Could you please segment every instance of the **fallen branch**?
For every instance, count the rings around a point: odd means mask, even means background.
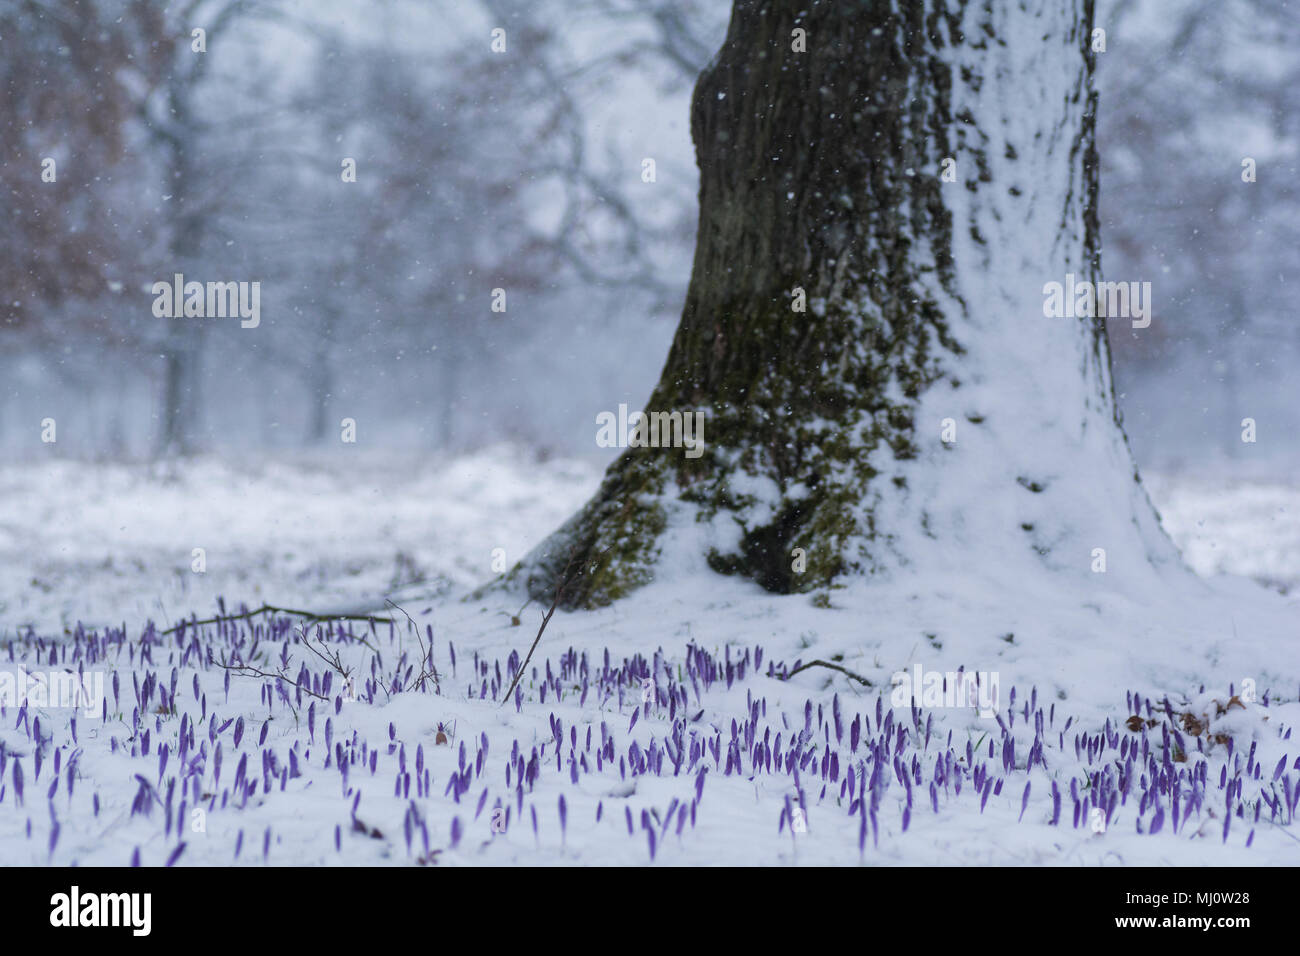
[[[543,619],[538,632],[527,655],[516,674],[509,688],[501,700],[501,706],[505,705],[525,672],[533,654],[549,621],[560,603],[565,588],[569,582],[569,571],[572,565],[574,552],[571,548],[566,564],[557,581],[557,588],[553,602]]]
[[[778,677],[779,680],[787,680],[803,671],[816,666],[825,667],[840,672],[867,687],[873,686],[869,680],[837,664],[820,660],[815,660],[794,669],[783,677]]]
[[[278,672],[271,672],[263,671],[251,665],[241,663],[235,664],[227,663],[224,657],[220,660],[213,661],[220,667],[226,670],[235,672],[238,676],[254,676],[269,679],[277,679],[315,698],[328,702],[330,698],[315,692],[309,687],[302,684],[282,671]]]
[[[184,627],[193,627],[239,620],[245,620],[266,613],[305,617],[312,621],[347,620],[375,623],[394,623],[392,619],[375,616],[343,613],[331,614],[320,614],[313,612],[279,607],[265,604],[257,609],[237,614],[219,616],[204,620],[184,621],[177,625],[161,632],[162,636],[174,633]]]
[[[436,667],[432,661],[433,645],[426,649],[420,633],[419,626],[404,609],[390,600],[386,599],[386,603],[406,616],[409,623],[414,632],[422,652],[421,673],[416,679],[413,685],[417,690],[421,690],[425,682],[431,677],[435,685],[435,692],[440,695],[440,679]],[[430,669],[426,671],[426,663]]]
[[[327,654],[312,645],[305,629],[300,629],[299,632],[303,645],[335,671],[341,675],[346,685],[352,676],[351,669],[345,667],[338,652],[334,651]],[[317,634],[317,640],[325,650],[330,650],[320,638],[318,625]]]

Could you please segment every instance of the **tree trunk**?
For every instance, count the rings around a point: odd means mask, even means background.
[[[161,419],[157,443],[157,454],[164,457],[179,454],[187,454],[189,450],[186,443],[187,427],[184,421],[187,404],[185,392],[186,380],[186,354],[180,348],[169,343],[162,354],[164,362]]]
[[[173,127],[155,133],[166,150],[169,198],[167,208],[169,222],[168,262],[169,272],[185,273],[199,261],[206,224],[196,198],[197,173],[193,150],[199,131],[192,118],[187,91],[174,84],[167,93]],[[199,419],[203,348],[205,337],[204,319],[176,316],[168,320],[171,325],[164,340],[161,354],[164,361],[160,428],[157,443],[157,454],[164,456],[192,454],[196,449],[196,433]]]
[[[314,445],[324,444],[332,429],[330,417],[335,381],[335,372],[331,360],[331,352],[339,322],[339,316],[332,304],[321,308],[318,314],[320,325],[317,334],[314,355],[308,374],[310,391],[310,409],[308,435],[309,442]]]
[[[191,324],[204,320],[182,318],[167,320],[179,324],[164,342],[161,354],[163,361],[163,377],[159,428],[156,451],[159,456],[190,455],[197,449],[196,438],[199,420],[200,392],[202,381],[202,357],[205,334],[201,327]]]
[[[1044,283],[1100,278],[1091,0],[933,0],[900,4],[873,0],[736,0],[727,39],[695,87],[691,122],[701,180],[697,248],[682,320],[648,410],[704,413],[706,449],[694,459],[683,448],[631,447],[611,466],[595,499],[528,557],[514,573],[535,595],[550,595],[567,567],[564,605],[604,605],[666,571],[739,573],[776,592],[822,590],[855,574],[888,573],[905,566],[959,570],[1019,547],[1050,568],[1087,572],[1093,547],[1116,548],[1130,561],[1172,557],[1136,476],[1114,407],[1106,340],[1100,320],[1044,317]]]
[[[329,413],[333,387],[333,370],[329,367],[327,357],[319,354],[311,372],[312,385],[310,422],[309,427],[309,443],[316,445],[324,444],[331,431],[331,425]]]
[[[436,439],[441,452],[448,453],[456,449],[461,436],[456,422],[460,411],[462,379],[460,368],[469,359],[460,345],[449,337],[447,343],[438,349],[434,366],[434,378],[438,403],[438,433]]]

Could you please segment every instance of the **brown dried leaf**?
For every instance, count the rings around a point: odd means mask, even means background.
[[[1205,730],[1205,724],[1195,716],[1189,712],[1182,715],[1182,719],[1183,729],[1191,735],[1199,737]]]

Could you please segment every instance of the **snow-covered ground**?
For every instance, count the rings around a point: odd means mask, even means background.
[[[94,465],[57,458],[45,464],[0,466],[0,637],[26,624],[45,634],[61,633],[77,623],[131,625],[213,613],[216,598],[315,610],[382,600],[391,590],[423,582],[431,592],[471,588],[492,577],[494,548],[512,564],[587,499],[598,485],[602,469],[588,460],[558,459],[541,462],[514,448],[503,446],[444,462],[403,458],[387,453],[340,462],[322,457],[236,462],[210,459],[170,465]],[[1286,591],[1300,584],[1300,485],[1145,474],[1144,479],[1168,531],[1199,575],[1244,575]],[[205,573],[193,572],[194,548],[204,548]]]
[[[267,461],[200,460],[172,465],[92,465],[60,459],[43,465],[0,467],[0,636],[26,623],[43,633],[60,633],[77,623],[142,625],[146,620],[169,621],[192,613],[209,617],[217,598],[316,610],[354,602],[379,601],[394,588],[425,582],[431,592],[480,584],[493,575],[493,550],[501,547],[512,564],[593,490],[600,474],[594,465],[569,461],[540,462],[504,446],[444,463],[385,455]],[[195,548],[203,549],[204,573],[194,572]]]
[[[66,463],[0,467],[0,696],[5,675],[85,672],[91,697],[102,674],[103,699],[78,712],[32,695],[26,708],[0,700],[0,855],[15,863],[162,864],[179,851],[179,864],[274,863],[726,863],[1294,864],[1299,861],[1300,765],[1296,599],[1245,580],[1169,575],[1161,593],[1144,592],[1115,574],[1086,596],[1077,581],[1025,577],[1018,566],[976,568],[960,580],[906,578],[834,592],[829,610],[690,567],[604,611],[555,615],[513,700],[496,704],[536,632],[543,610],[499,594],[463,601],[466,592],[518,558],[595,490],[599,468],[496,448],[444,463],[384,457],[237,463],[205,461],[162,467]],[[1280,589],[1300,582],[1300,528],[1292,486],[1148,478],[1166,527],[1200,573],[1245,573]],[[304,645],[316,631],[299,617],[159,634],[183,616],[216,614],[216,599],[318,611],[381,606],[389,594],[403,607],[396,626],[356,624]],[[892,706],[893,676],[977,672],[996,718],[951,699]],[[846,668],[871,686],[820,665],[780,678],[814,659]],[[353,700],[339,670],[353,672]]]

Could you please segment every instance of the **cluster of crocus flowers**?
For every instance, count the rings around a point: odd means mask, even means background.
[[[1204,836],[1207,825],[1250,846],[1259,821],[1290,827],[1300,804],[1300,764],[1283,721],[1255,720],[1252,739],[1205,732],[1170,701],[1127,694],[1127,717],[1086,729],[1041,701],[1036,687],[1009,702],[978,736],[942,728],[949,715],[891,706],[880,693],[802,695],[812,686],[791,678],[801,665],[770,660],[759,646],[710,652],[692,643],[676,656],[569,650],[531,663],[511,701],[498,701],[522,662],[515,651],[502,661],[474,652],[457,667],[451,643],[437,647],[431,627],[416,644],[396,625],[323,623],[308,630],[275,618],[182,625],[168,633],[76,630],[66,641],[21,634],[0,647],[0,659],[81,673],[96,668],[112,670],[99,717],[20,704],[0,711],[0,828],[23,831],[49,861],[77,862],[75,833],[88,832],[108,804],[133,844],[122,846],[123,860],[161,864],[213,861],[212,846],[229,839],[219,856],[239,860],[246,830],[262,836],[260,859],[275,863],[283,825],[246,824],[254,811],[297,814],[297,802],[310,792],[321,845],[310,859],[343,858],[376,845],[413,862],[434,861],[440,852],[476,853],[496,842],[575,856],[594,840],[628,840],[629,861],[653,859],[727,817],[739,794],[770,801],[773,841],[806,840],[836,814],[857,830],[857,852],[914,834],[928,815],[985,814],[992,802],[1009,823],[1104,831],[1122,821],[1137,834],[1170,837]],[[195,830],[195,820],[225,814],[234,824]],[[1252,715],[1268,712],[1268,696],[1247,710]],[[399,706],[405,698],[424,702],[419,712]],[[441,667],[441,681],[416,679]]]

